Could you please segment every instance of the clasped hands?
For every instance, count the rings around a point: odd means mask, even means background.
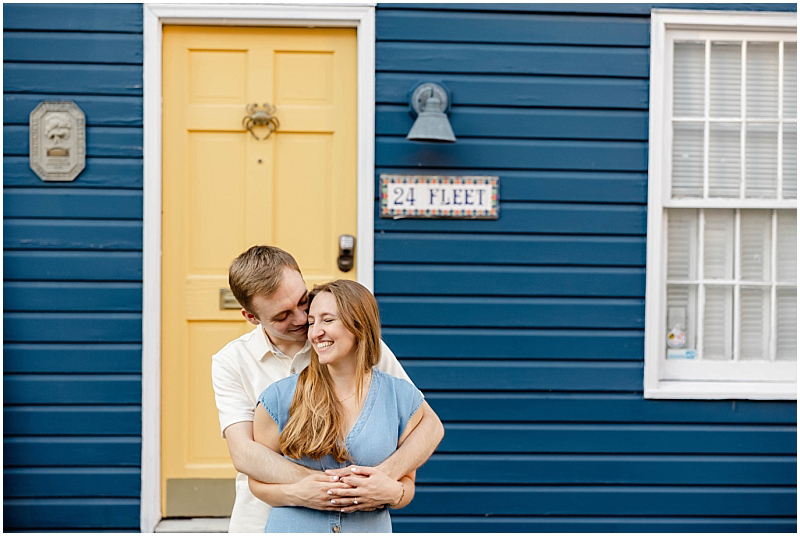
[[[292,485],[292,493],[298,506],[304,506],[319,510],[330,510],[348,513],[356,511],[371,511],[399,501],[402,491],[402,485],[375,467],[349,466],[341,469],[328,470],[324,473],[316,472]]]

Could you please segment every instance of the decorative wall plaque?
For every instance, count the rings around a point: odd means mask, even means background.
[[[85,114],[73,101],[43,101],[30,113],[30,167],[43,181],[73,181],[85,168],[86,139],[85,134]]]
[[[381,174],[380,179],[381,208],[379,215],[383,218],[442,218],[465,219],[495,219],[499,218],[498,176],[440,176],[394,175]]]

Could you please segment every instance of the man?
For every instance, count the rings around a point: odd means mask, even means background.
[[[236,499],[228,532],[263,532],[270,507],[251,494],[247,476],[260,482],[271,483],[269,495],[282,505],[306,507],[323,510],[368,510],[395,503],[401,498],[402,488],[397,481],[424,463],[433,452],[443,436],[444,431],[440,421],[428,404],[424,401],[422,421],[396,452],[376,468],[345,469],[320,473],[291,462],[253,440],[253,418],[258,396],[271,383],[302,370],[310,363],[311,346],[307,338],[308,291],[297,264],[292,256],[279,248],[268,246],[254,246],[235,259],[229,270],[229,286],[242,308],[242,315],[257,328],[230,343],[212,357],[212,378],[222,433],[227,442],[234,466],[239,472],[236,479]],[[381,341],[382,356],[378,368],[397,377],[409,379],[390,349]]]

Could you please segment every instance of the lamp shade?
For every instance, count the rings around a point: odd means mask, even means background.
[[[411,97],[411,107],[418,115],[416,120],[407,136],[407,140],[420,141],[449,142],[455,142],[456,138],[448,119],[446,112],[448,105],[448,96],[444,88],[437,84],[427,83],[416,88]]]

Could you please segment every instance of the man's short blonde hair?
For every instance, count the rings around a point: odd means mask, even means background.
[[[229,270],[229,286],[234,296],[242,307],[251,313],[251,301],[256,294],[270,296],[277,290],[282,281],[284,268],[288,267],[300,273],[300,269],[295,259],[287,252],[274,246],[258,245],[250,248],[235,259],[232,263]]]

